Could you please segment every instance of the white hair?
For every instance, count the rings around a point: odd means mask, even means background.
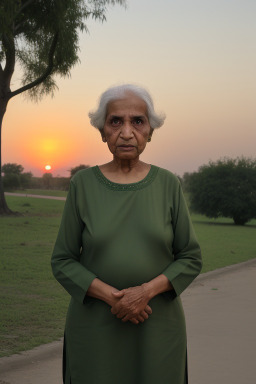
[[[115,100],[122,99],[128,93],[132,93],[139,97],[146,103],[149,122],[151,128],[154,129],[161,127],[163,125],[165,118],[165,114],[161,113],[157,114],[154,109],[153,101],[148,91],[145,89],[139,86],[131,84],[125,84],[121,85],[108,88],[100,97],[98,107],[95,111],[90,111],[88,115],[89,115],[91,125],[100,130],[102,130],[104,126],[106,117],[108,103]]]

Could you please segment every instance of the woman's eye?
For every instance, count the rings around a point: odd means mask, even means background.
[[[116,118],[112,118],[111,121],[111,125],[116,126],[117,126],[121,124],[121,120],[120,119],[115,117]]]
[[[137,125],[142,125],[143,124],[143,120],[140,118],[135,118],[134,120],[134,124]]]

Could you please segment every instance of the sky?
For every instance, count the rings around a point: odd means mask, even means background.
[[[3,147],[2,163],[21,163],[27,172],[31,171],[36,177],[45,173],[45,165],[52,165],[51,173],[55,176],[69,176],[71,168],[80,164],[98,165],[111,161],[112,156],[95,128],[90,126],[88,112],[96,108],[100,94],[110,86],[122,83],[135,83],[146,87],[153,97],[156,111],[164,111],[167,117],[164,126],[154,132],[152,139],[141,156],[141,160],[167,169],[180,176],[187,172],[196,171],[200,166],[224,157],[256,157],[256,78],[255,74],[256,62],[256,0],[127,0],[127,8],[117,5],[108,9],[106,23],[100,23],[89,19],[87,23],[90,33],[80,35],[80,62],[72,70],[70,79],[57,78],[58,89],[52,99],[49,95],[37,104],[22,95],[16,96],[9,103],[3,125],[2,143]],[[18,89],[21,73],[18,68],[12,82],[12,90]]]

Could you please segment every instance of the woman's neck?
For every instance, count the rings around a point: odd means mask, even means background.
[[[114,158],[111,162],[101,165],[100,169],[106,177],[112,181],[122,183],[130,183],[139,181],[146,176],[150,169],[150,164],[145,163],[139,160],[130,160],[116,159]]]
[[[127,159],[122,159],[114,157],[113,156],[113,160],[109,163],[108,162],[109,167],[109,171],[110,170],[114,172],[119,172],[125,174],[127,174],[140,171],[145,168],[145,163],[144,163],[138,159],[140,158],[132,159],[133,160]]]

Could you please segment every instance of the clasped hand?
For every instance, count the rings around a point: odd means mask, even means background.
[[[131,321],[132,323],[137,324],[140,322],[144,322],[149,316],[152,312],[151,308],[148,304],[149,298],[145,289],[143,286],[136,286],[132,287],[118,291],[112,291],[112,295],[117,299],[111,308],[111,312],[124,322]]]

